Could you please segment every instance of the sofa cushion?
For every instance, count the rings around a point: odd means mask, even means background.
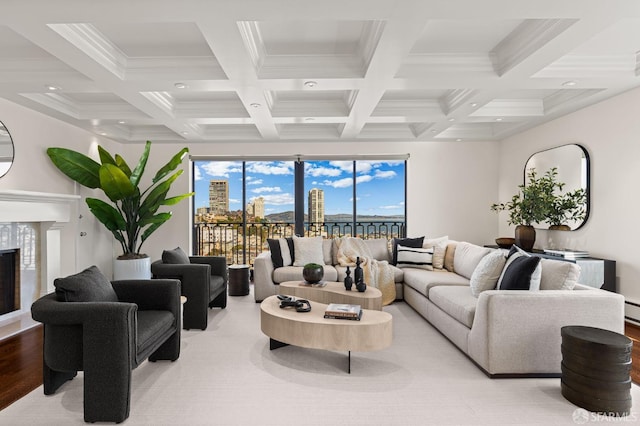
[[[313,237],[301,237],[293,236],[294,252],[294,257],[293,266],[303,266],[309,263],[315,263],[324,265],[323,239],[321,236]]]
[[[276,239],[267,239],[271,255],[271,257],[274,268],[279,268],[285,266],[290,266],[293,264],[294,256],[294,247],[292,238],[280,238]]]
[[[472,295],[477,298],[482,291],[495,289],[507,259],[501,250],[495,250],[483,257],[474,271],[470,279],[470,284]]]
[[[444,265],[444,261],[446,250],[448,243],[448,236],[443,236],[443,237],[428,239],[425,238],[423,242],[423,248],[434,248],[433,259],[433,269],[443,269]]]
[[[472,327],[478,299],[472,295],[468,288],[460,286],[438,286],[430,289],[429,300],[446,313],[468,328]]]
[[[364,241],[371,253],[374,259],[381,261],[389,261],[390,257],[388,245],[388,240],[383,238],[374,238],[372,239],[365,239]]]
[[[403,239],[395,238],[392,241],[392,259],[391,264],[396,266],[397,262],[397,246],[400,245],[406,247],[421,248],[424,240],[424,236],[416,238],[401,238]]]
[[[459,242],[456,247],[453,265],[455,273],[456,273],[470,279],[475,269],[483,257],[490,253],[492,249],[465,242]]]
[[[541,261],[541,271],[540,290],[573,290],[578,281],[581,270],[580,266],[574,263],[565,261],[546,259],[542,258]]]
[[[161,336],[174,328],[175,319],[173,314],[169,311],[147,310],[139,310],[137,313],[137,336],[136,349],[137,353],[143,352],[150,345],[156,342]]]
[[[404,268],[404,285],[409,286],[424,296],[429,297],[429,293],[430,289],[436,286],[451,286],[449,285],[464,286],[468,292],[469,280],[457,274],[444,271],[431,271],[414,268]]]
[[[458,242],[449,240],[446,247],[443,265],[444,269],[450,272],[455,272],[454,267],[454,262],[455,252]]]
[[[541,265],[539,257],[530,255],[521,249],[514,245],[511,249],[501,275],[498,281],[497,289],[502,290],[539,290],[540,286],[541,272]]]
[[[302,273],[303,267],[291,266],[286,266],[280,268],[274,269],[272,278],[273,282],[277,284],[288,281],[302,281],[303,277]],[[338,275],[335,267],[328,265],[323,265],[324,272],[323,277],[323,281],[338,281]]]
[[[333,246],[333,240],[331,239],[323,239],[322,246],[324,262],[323,263],[327,265],[332,265],[333,258],[332,254]]]
[[[414,248],[397,245],[397,261],[396,266],[399,268],[405,268],[409,267],[429,270],[433,270],[433,254],[434,248]]]
[[[102,274],[98,268],[94,265],[86,269],[79,273],[62,278],[56,278],[54,281],[56,300],[63,302],[117,302],[118,298],[109,280]]]
[[[172,264],[190,264],[190,260],[187,254],[179,247],[174,248],[176,249],[170,250],[163,250],[162,259],[163,263]]]

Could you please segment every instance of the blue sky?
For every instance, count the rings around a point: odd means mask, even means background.
[[[365,215],[404,215],[404,176],[405,170],[404,161],[356,161],[357,200],[358,214]],[[265,200],[265,215],[294,209],[294,162],[247,162],[247,202],[261,195]],[[307,192],[312,188],[324,189],[325,199],[325,214],[352,213],[353,189],[353,161],[306,161],[305,166],[305,210]],[[242,162],[200,161],[195,163],[195,207],[208,207],[208,189],[209,181],[215,179],[224,179],[229,181],[230,210],[238,210],[242,208]]]

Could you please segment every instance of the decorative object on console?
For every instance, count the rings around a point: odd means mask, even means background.
[[[322,265],[317,263],[306,263],[303,268],[303,277],[306,282],[313,284],[319,283],[322,279],[324,274],[324,270]]]
[[[495,241],[498,246],[499,247],[505,249],[510,249],[513,244],[514,246],[515,242],[515,238],[511,237],[500,237],[495,239]]]
[[[179,167],[188,151],[185,147],[172,157],[169,162],[158,170],[147,188],[139,187],[149,157],[151,142],[147,141],[142,154],[133,171],[121,156],[116,153],[115,158],[102,147],[97,146],[101,164],[79,152],[63,148],[52,147],[47,149],[47,154],[58,169],[70,178],[83,186],[93,189],[101,189],[110,200],[111,204],[96,198],[86,198],[86,202],[90,210],[95,216],[113,235],[120,242],[123,253],[115,260],[146,259],[146,267],[138,268],[142,276],[122,276],[120,272],[122,268],[114,262],[114,279],[139,278],[150,278],[150,258],[145,254],[140,253],[141,246],[147,238],[172,216],[171,212],[157,212],[161,206],[173,205],[193,195],[193,192],[167,198],[168,193],[174,181],[182,174],[183,170],[174,171]]]
[[[585,258],[589,257],[589,253],[586,251],[580,251],[568,249],[559,250],[549,249],[543,249],[544,253],[549,255],[561,257],[567,259],[574,260],[580,258]]]
[[[351,273],[350,268],[347,264],[346,271],[346,275],[344,281],[344,283],[345,289],[350,292],[353,284],[353,280],[351,276],[350,277]]]

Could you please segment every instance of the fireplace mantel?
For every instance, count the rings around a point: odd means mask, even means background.
[[[81,198],[77,195],[61,194],[15,190],[0,190],[0,222],[69,222],[71,215],[71,205]]]

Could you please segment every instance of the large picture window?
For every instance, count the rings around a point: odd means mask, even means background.
[[[386,238],[401,237],[406,234],[405,176],[407,160],[342,160],[222,161],[212,159],[195,159],[193,163],[193,187],[195,192],[193,222],[193,253],[199,255],[225,255],[228,263],[252,263],[255,256],[267,249],[266,239],[295,235],[332,237],[357,236],[363,238]]]

